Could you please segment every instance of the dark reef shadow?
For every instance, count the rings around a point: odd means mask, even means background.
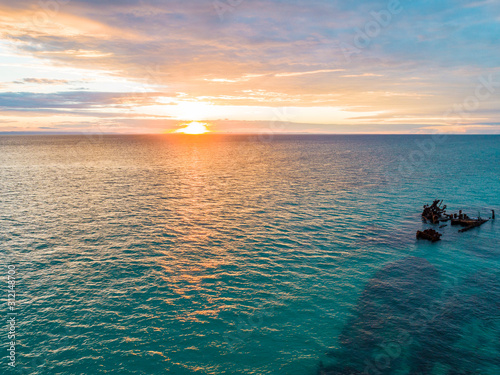
[[[500,280],[498,272],[483,270],[472,274],[456,287],[445,290],[438,270],[425,259],[411,256],[386,265],[369,280],[352,314],[352,318],[348,320],[339,338],[340,349],[330,354],[336,364],[325,366],[321,364],[317,374],[324,375],[389,375],[393,374],[430,375],[437,363],[449,371],[447,375],[482,374],[481,369],[500,368],[500,298]],[[485,337],[493,338],[487,351],[478,353],[484,345]],[[477,336],[474,346],[468,340]]]

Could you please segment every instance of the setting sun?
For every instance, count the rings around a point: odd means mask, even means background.
[[[203,134],[209,132],[208,128],[209,124],[201,122],[197,122],[195,121],[188,123],[184,124],[183,123],[184,127],[175,131],[175,133],[192,134]]]

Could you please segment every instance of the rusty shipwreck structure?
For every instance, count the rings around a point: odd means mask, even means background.
[[[490,220],[495,220],[495,211],[492,209],[492,215],[490,219],[481,218],[479,213],[477,218],[471,218],[460,209],[458,213],[448,214],[446,211],[447,206],[443,204],[443,200],[434,200],[432,204],[423,206],[422,219],[425,223],[436,224],[444,223],[450,221],[452,226],[459,226],[464,227],[458,231],[461,232],[465,232],[469,230],[480,226]],[[424,239],[433,242],[439,241],[442,235],[442,234],[433,229],[427,229],[423,231],[417,231],[416,235],[417,239]],[[439,226],[440,229],[448,225],[444,224]]]

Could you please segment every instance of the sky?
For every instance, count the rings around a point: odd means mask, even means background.
[[[165,133],[175,131],[190,121],[208,122],[211,131],[226,133],[276,132],[293,133],[412,133],[500,134],[500,0],[389,0],[385,1],[295,0],[26,0],[0,1],[0,132]]]

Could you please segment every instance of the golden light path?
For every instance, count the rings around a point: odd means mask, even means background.
[[[209,132],[208,128],[209,124],[201,122],[194,121],[189,123],[184,124],[182,125],[186,125],[184,127],[175,131],[175,133],[192,134],[203,134]]]

